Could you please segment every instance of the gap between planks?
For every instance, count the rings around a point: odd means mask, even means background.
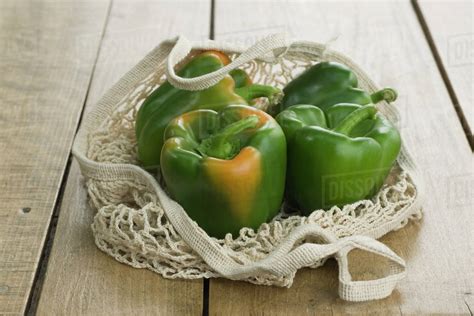
[[[209,296],[210,280],[205,278],[203,278],[203,292],[202,311],[202,315],[204,316],[208,316],[209,314]],[[210,20],[209,39],[214,40],[215,38],[215,1],[217,0],[211,0],[210,11]]]
[[[215,1],[217,0],[211,0],[210,15],[210,25],[209,38],[212,40],[216,39],[215,38]]]
[[[417,0],[411,0],[412,5],[423,32],[426,40],[433,56],[437,67],[439,71],[448,92],[449,96],[458,118],[462,127],[468,143],[470,147],[472,152],[474,152],[474,141],[472,132],[465,114],[461,106],[460,105],[459,100],[454,89],[448,73],[445,67],[429,27]]]
[[[45,241],[35,275],[26,307],[25,312],[26,315],[35,315],[41,293],[42,288],[47,269],[49,258],[53,244],[57,225],[65,189],[70,170],[73,157],[72,153],[70,151],[65,170],[62,176],[59,193],[55,203],[51,221],[49,225]],[[100,36],[100,40],[94,59],[94,63],[88,83],[87,88],[77,124],[74,134],[74,138],[77,133],[83,117],[86,103],[87,103],[91,86],[95,71],[96,66],[104,38],[114,0],[110,0],[108,6],[106,15]]]

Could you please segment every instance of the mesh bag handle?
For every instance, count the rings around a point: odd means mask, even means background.
[[[215,47],[214,42],[205,41],[200,46],[200,43],[193,43],[182,36],[178,37],[174,46],[168,56],[166,66],[166,72],[167,80],[175,87],[186,90],[202,90],[210,87],[216,84],[221,80],[232,70],[248,62],[257,58],[264,58],[268,61],[276,60],[277,58],[285,53],[290,45],[283,34],[274,34],[263,38],[244,51],[235,59],[227,65],[213,72],[193,78],[182,78],[175,73],[174,67],[185,58],[186,58],[193,48],[197,46],[204,49],[207,48],[211,49]]]
[[[242,265],[233,260],[214,239],[210,237],[192,221],[182,207],[167,196],[154,177],[136,165],[124,164],[98,163],[86,157],[88,134],[100,126],[113,112],[117,103],[133,88],[135,84],[146,77],[155,69],[166,63],[166,71],[170,82],[177,87],[190,90],[204,89],[216,83],[231,70],[253,59],[275,60],[289,50],[314,53],[318,52],[326,58],[337,60],[350,66],[369,88],[375,91],[377,87],[357,65],[340,53],[326,50],[325,45],[308,42],[296,42],[290,47],[283,35],[272,35],[262,39],[246,50],[232,45],[211,41],[191,42],[184,37],[164,42],[152,51],[105,94],[94,109],[87,115],[79,130],[73,146],[73,153],[78,161],[82,172],[85,177],[103,181],[126,180],[140,181],[148,186],[151,191],[155,192],[168,219],[178,233],[203,259],[210,267],[224,277],[237,280],[265,273],[281,276],[293,274],[299,268],[308,266],[333,255],[339,262],[339,294],[341,298],[351,301],[362,301],[382,298],[390,295],[399,280],[405,276],[405,262],[386,246],[371,237],[355,236],[338,239],[315,224],[306,224],[297,228],[264,259],[248,264]],[[214,49],[242,53],[233,62],[213,73],[190,79],[177,77],[173,67],[188,54],[191,49]],[[391,263],[391,269],[388,275],[378,279],[366,281],[353,281],[349,272],[348,253],[353,249],[358,249],[387,258]],[[415,167],[404,146],[401,153],[403,166],[414,173]],[[310,243],[299,244],[300,241],[310,237],[317,237],[326,243],[322,244]],[[396,121],[397,111],[389,107],[387,112],[393,111],[392,119]]]

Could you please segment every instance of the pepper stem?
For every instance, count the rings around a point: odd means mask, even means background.
[[[377,111],[374,105],[365,105],[352,112],[341,121],[333,130],[334,131],[342,134],[347,135],[351,132],[354,127],[364,120],[374,117]]]
[[[397,94],[396,90],[395,90],[391,88],[384,88],[372,94],[371,95],[371,99],[373,104],[375,104],[382,101],[390,102],[394,102],[397,98],[398,94]]]
[[[272,105],[276,104],[280,102],[283,96],[282,90],[275,87],[265,85],[255,84],[248,85],[235,89],[235,93],[240,96],[248,102],[256,98],[263,97],[267,98],[270,104]]]
[[[204,140],[201,143],[198,147],[198,151],[205,156],[209,156],[221,159],[230,159],[240,150],[238,141],[235,137],[244,130],[256,127],[259,121],[258,117],[255,115],[250,115],[250,116],[235,122],[227,126],[215,134]]]

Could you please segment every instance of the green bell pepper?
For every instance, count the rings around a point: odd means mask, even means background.
[[[370,104],[361,106],[356,104],[338,104],[329,108],[324,112],[318,107],[311,105],[295,105],[280,113],[276,118],[287,136],[288,150],[287,191],[289,202],[307,214],[317,209],[326,209],[335,205],[339,206],[363,199],[371,198],[380,189],[394,162],[399,152],[401,144],[400,135],[395,127],[385,118],[378,114],[374,105]]]
[[[371,94],[361,89],[357,88],[358,84],[357,78],[350,68],[344,65],[334,62],[321,62],[309,68],[293,80],[289,82],[283,90],[284,94],[283,98],[279,105],[272,110],[272,114],[276,114],[292,105],[305,104],[309,104],[314,105],[324,110],[338,103],[352,103],[361,105],[370,104],[375,104],[383,100],[388,102],[392,102],[396,99],[397,95],[396,91],[390,88],[386,88]]]
[[[273,218],[279,211],[284,193],[286,166],[286,140],[282,129],[272,117],[264,112],[248,106],[238,105],[230,105],[219,112],[205,109],[192,111],[175,118],[168,125],[165,132],[165,141],[161,154],[161,172],[169,193],[210,236],[221,238],[227,233],[236,235],[242,227],[258,228],[261,224]]]
[[[137,140],[139,161],[145,169],[154,169],[158,168],[163,139],[164,129],[171,119],[183,113],[197,109],[208,109],[219,110],[231,104],[238,104],[247,105],[249,101],[259,97],[266,97],[273,103],[281,94],[281,90],[270,86],[251,84],[244,85],[236,89],[233,77],[228,75],[215,85],[207,89],[199,91],[188,91],[175,88],[169,82],[165,82],[161,85],[144,101],[137,114],[135,129]],[[190,78],[206,74],[221,68],[230,62],[229,57],[223,53],[215,51],[205,51],[191,59],[178,73],[181,77]],[[243,74],[237,72],[237,77]]]
[[[234,79],[235,87],[235,88],[239,88],[247,86],[254,84],[253,83],[248,73],[241,69],[235,69],[229,72],[229,74]]]

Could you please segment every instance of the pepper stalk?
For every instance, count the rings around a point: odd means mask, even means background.
[[[228,125],[218,132],[208,138],[203,140],[197,149],[203,156],[209,156],[221,159],[232,159],[240,150],[240,146],[239,141],[236,137],[238,134],[247,129],[255,128],[259,121],[258,117],[255,115],[251,115],[247,117]]]

